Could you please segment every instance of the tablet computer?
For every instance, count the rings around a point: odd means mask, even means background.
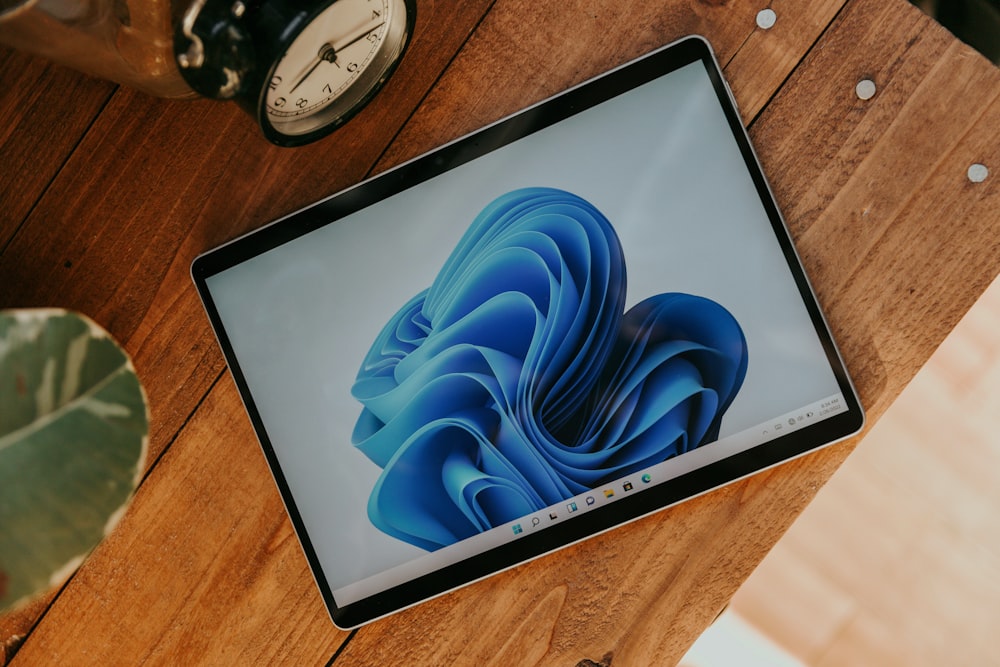
[[[193,277],[333,621],[338,627],[352,628],[857,433],[864,414],[709,46],[701,37],[678,41],[202,255],[192,264]]]

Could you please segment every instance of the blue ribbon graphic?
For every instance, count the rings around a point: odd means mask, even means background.
[[[363,406],[352,436],[353,443],[382,470],[367,503],[370,520],[383,532],[430,551],[448,545],[718,439],[720,420],[742,384],[747,369],[747,346],[741,327],[725,308],[707,298],[671,292],[648,298],[624,313],[626,278],[624,258],[617,235],[608,220],[590,203],[566,191],[529,187],[497,197],[475,219],[431,285],[400,308],[380,332],[362,364],[351,393]]]

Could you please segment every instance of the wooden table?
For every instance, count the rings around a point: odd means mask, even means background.
[[[303,149],[270,147],[234,105],[204,101],[163,101],[5,50],[0,59],[0,306],[60,306],[85,312],[106,327],[131,353],[152,405],[151,445],[146,474],[125,519],[62,590],[0,621],[0,646],[13,665],[212,664],[463,665],[675,664],[854,447],[845,442],[349,633],[330,623],[187,273],[195,254],[690,32],[705,34],[714,45],[873,424],[1000,270],[1000,71],[902,0],[772,0],[777,22],[768,31],[755,25],[759,4],[722,0],[609,1],[468,0],[460,3],[420,2],[414,43],[396,76],[368,109],[333,137]],[[875,82],[875,97],[862,101],[854,88],[862,78]],[[984,182],[972,183],[966,170],[977,162],[992,171]]]

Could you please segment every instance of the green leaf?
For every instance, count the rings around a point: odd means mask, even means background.
[[[128,356],[104,330],[85,317],[59,309],[0,311],[0,614],[63,582],[116,524],[132,496],[144,466],[147,448],[148,416],[145,396]]]

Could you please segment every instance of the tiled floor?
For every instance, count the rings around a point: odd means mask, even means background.
[[[1000,282],[998,278],[733,599],[728,614],[758,630],[792,658],[809,667],[841,666],[1000,665],[996,644],[1000,626]],[[746,641],[747,633],[725,635],[726,622],[719,633],[705,636],[705,642],[736,644]],[[693,655],[682,664],[699,667],[723,664]]]

